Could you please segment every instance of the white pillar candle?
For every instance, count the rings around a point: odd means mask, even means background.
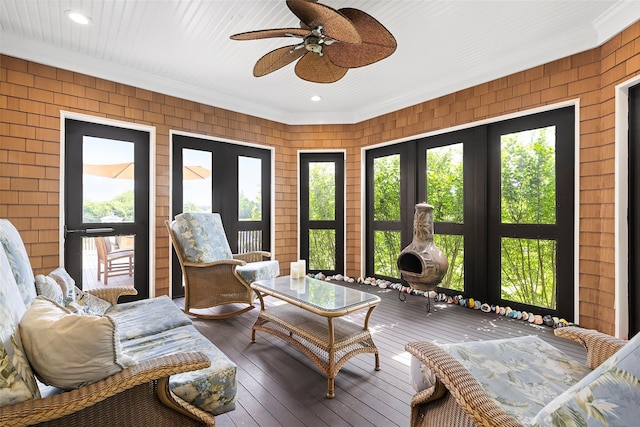
[[[298,266],[300,273],[300,277],[302,277],[306,276],[306,260],[301,259],[303,260],[298,260]]]
[[[300,274],[299,265],[298,267],[298,262],[291,262],[290,265],[290,275],[292,279],[296,279],[301,277]]]

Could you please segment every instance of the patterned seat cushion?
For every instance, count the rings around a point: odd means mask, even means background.
[[[126,303],[118,304],[109,308],[105,314],[114,319],[118,324],[119,340],[124,341],[139,337],[150,336],[169,329],[192,324],[192,322],[168,296],[162,296],[154,298],[142,300]]]
[[[171,390],[182,399],[193,404],[203,410],[218,415],[235,409],[235,399],[237,386],[236,371],[236,365],[213,344],[201,335],[191,324],[152,335],[133,339],[123,342],[123,351],[139,362],[157,357],[188,351],[199,351],[205,354],[211,362],[211,366],[205,369],[171,376],[169,381]]]
[[[640,414],[640,334],[638,334],[615,354],[597,368],[544,407],[532,421],[532,425],[539,426],[616,426],[625,427],[639,424]]]
[[[270,279],[279,276],[279,261],[270,260],[268,261],[262,261],[249,263],[243,266],[237,266],[236,271],[248,284],[258,280]]]
[[[590,370],[535,335],[515,338],[442,345],[443,349],[447,351],[467,369],[493,399],[510,415],[524,424],[528,423],[544,407],[552,400],[588,374]]]

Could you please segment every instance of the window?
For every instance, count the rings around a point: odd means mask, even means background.
[[[307,260],[307,267],[309,272],[321,272],[328,274],[344,273],[344,153],[300,153],[300,258]]]
[[[367,187],[367,275],[400,278],[395,262],[399,253],[412,239],[412,219],[415,203],[426,202],[434,206],[435,244],[448,256],[449,270],[439,286],[493,303],[571,318],[573,314],[573,290],[574,108],[569,107],[534,115],[401,143],[367,151],[366,177]]]

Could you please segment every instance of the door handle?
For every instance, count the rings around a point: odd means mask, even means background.
[[[109,227],[101,228],[97,228],[75,229],[68,229],[66,225],[65,226],[65,235],[68,234],[72,233],[93,234],[98,234],[114,232],[114,228]]]

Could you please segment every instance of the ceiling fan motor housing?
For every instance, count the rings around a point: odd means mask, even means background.
[[[317,37],[313,35],[311,35],[304,38],[304,44],[307,51],[322,55],[322,48],[323,38]]]

